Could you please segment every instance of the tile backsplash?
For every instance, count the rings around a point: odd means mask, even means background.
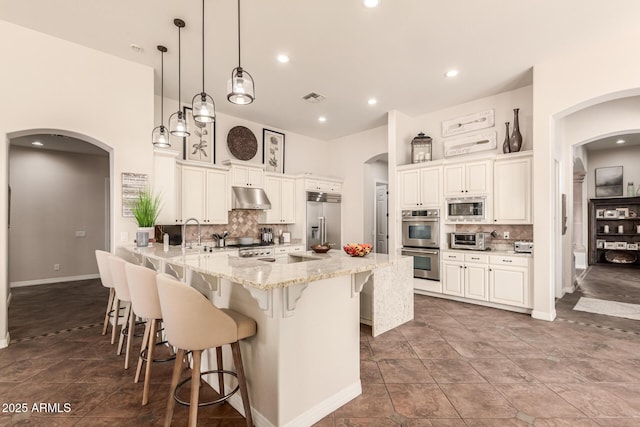
[[[490,233],[494,230],[497,234],[497,237],[492,238],[491,246],[495,249],[506,250],[512,250],[514,241],[533,241],[533,225],[503,225],[481,224],[458,224],[454,227],[456,232],[485,232]],[[510,239],[504,239],[503,236],[505,231],[510,233]]]
[[[228,244],[241,237],[252,237],[258,241],[260,240],[260,228],[267,227],[272,227],[275,236],[279,236],[280,230],[283,232],[289,231],[287,224],[259,224],[259,215],[263,212],[258,210],[243,210],[240,209],[228,211],[228,224],[220,225],[207,225],[201,224],[201,239],[203,242],[214,241],[213,233],[219,233],[228,232]],[[156,241],[162,241],[162,236],[166,232],[172,236],[180,234],[182,226],[174,225],[158,225],[156,228]],[[187,227],[187,237],[189,241],[194,241],[197,236],[197,225],[190,223]],[[176,245],[180,243],[172,237],[171,243]]]

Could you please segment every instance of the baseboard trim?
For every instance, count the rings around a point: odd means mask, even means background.
[[[44,279],[40,279],[24,281],[10,282],[10,288],[14,288],[47,284],[51,284],[55,283],[75,281],[95,279],[100,278],[99,274],[91,274],[89,275],[84,275],[61,277],[52,278]]]
[[[468,299],[470,298],[460,297],[439,293],[432,292],[414,288],[414,294],[422,295],[461,302],[471,304],[483,306],[509,311],[525,314],[532,314],[532,309],[523,307],[511,306],[487,301]]]
[[[535,319],[549,321],[553,321],[556,317],[556,313],[555,309],[550,312],[545,312],[537,310],[533,310],[531,314],[531,317]]]
[[[2,339],[0,339],[0,348],[5,348],[9,346],[10,340],[10,336],[9,332],[7,332],[6,337]]]

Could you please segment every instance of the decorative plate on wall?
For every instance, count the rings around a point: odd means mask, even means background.
[[[251,130],[243,126],[234,126],[229,132],[227,138],[227,144],[230,151],[233,156],[240,160],[251,160],[257,153],[258,146],[256,137]]]

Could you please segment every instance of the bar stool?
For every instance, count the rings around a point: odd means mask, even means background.
[[[111,253],[100,250],[96,250],[95,253],[101,282],[103,286],[109,289],[109,298],[105,313],[102,335],[106,335],[109,323],[109,318],[114,317],[114,325],[112,329],[111,344],[115,343],[116,326],[119,320],[119,308],[117,313],[115,316],[114,303],[119,307],[119,305],[114,286],[111,271],[108,259]]]
[[[146,320],[146,324],[141,346],[134,382],[138,383],[142,369],[143,363],[146,359],[146,365],[142,403],[143,406],[148,403],[151,368],[154,361],[168,361],[173,360],[173,356],[167,359],[158,360],[154,360],[154,352],[159,324],[162,320],[162,314],[159,299],[156,281],[156,272],[144,266],[140,266],[127,263],[125,269],[127,280],[129,284],[129,288],[132,306],[136,315]]]
[[[253,427],[251,409],[242,360],[239,340],[253,336],[256,332],[256,321],[232,310],[217,308],[201,294],[194,289],[166,274],[160,274],[156,278],[165,331],[168,341],[178,349],[174,367],[164,426],[169,427],[173,416],[179,379],[182,368],[185,351],[191,350],[193,363],[191,385],[189,427],[196,426],[198,407],[221,402],[227,399],[239,389],[241,394],[247,426]],[[218,360],[218,370],[200,372],[201,355],[203,350],[220,347],[230,343],[236,372],[222,370],[220,356]],[[221,398],[214,402],[199,403],[199,386],[200,376],[210,373],[218,373]],[[221,378],[223,373],[234,375],[238,380],[238,387],[225,396]]]
[[[129,357],[135,326],[135,315],[132,309],[129,287],[125,271],[125,267],[127,262],[118,256],[110,255],[108,259],[111,270],[112,277],[118,300],[116,303],[116,310],[119,310],[119,302],[123,302],[127,303],[125,315],[126,322],[121,329],[119,343],[116,355],[121,355],[125,336],[127,337],[124,368],[129,369]]]

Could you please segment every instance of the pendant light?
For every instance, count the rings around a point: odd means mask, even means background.
[[[201,123],[210,123],[215,121],[215,104],[211,96],[205,92],[205,67],[204,63],[205,57],[205,39],[204,35],[205,23],[205,0],[203,0],[202,3],[202,92],[194,96],[192,100],[192,113],[195,121]]]
[[[174,19],[174,24],[178,29],[178,106],[178,110],[169,117],[169,124],[170,134],[177,137],[186,137],[190,136],[185,115],[181,108],[181,29],[185,27],[186,25],[184,21],[180,19]]]
[[[167,51],[166,47],[158,44],[157,48],[161,53],[161,122],[160,126],[155,127],[152,132],[152,142],[155,147],[162,148],[167,148],[171,147],[169,140],[169,135],[167,130],[164,125],[164,108],[163,110],[164,98],[163,92],[164,86],[164,79],[163,75],[164,65],[164,55]]]
[[[251,75],[241,67],[240,19],[240,0],[238,0],[238,67],[233,69],[231,78],[228,82],[228,93],[227,98],[232,103],[240,105],[244,105],[252,103],[255,99],[254,86],[254,82]]]

